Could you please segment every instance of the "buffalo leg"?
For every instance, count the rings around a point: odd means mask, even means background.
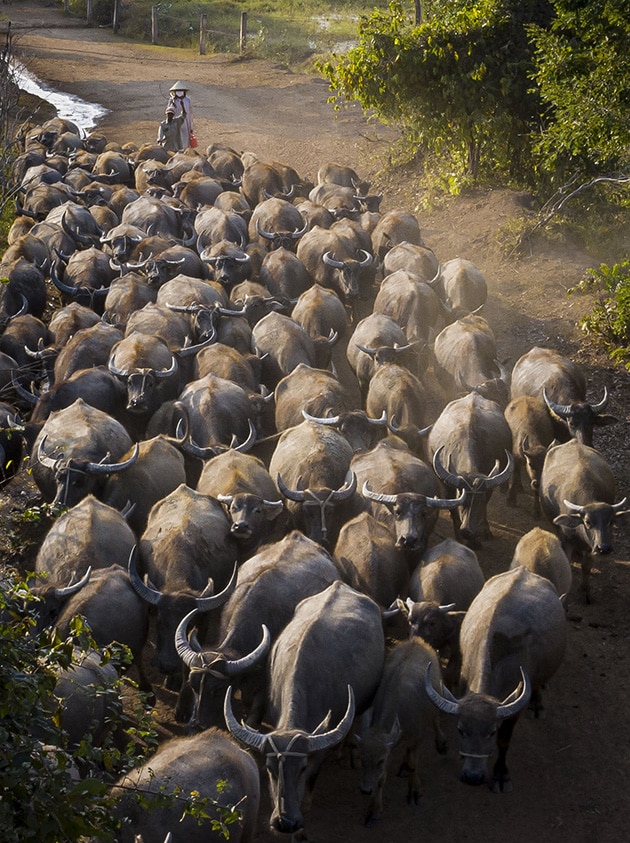
[[[498,757],[493,769],[493,776],[491,786],[492,791],[496,793],[508,793],[512,791],[512,785],[507,767],[506,758],[513,729],[517,718],[512,717],[502,721],[498,730],[497,739]]]

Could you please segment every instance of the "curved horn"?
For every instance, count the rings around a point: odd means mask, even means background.
[[[611,504],[612,508],[615,512],[619,511],[625,506],[627,499],[625,496],[623,499],[622,499],[618,502],[612,505]]]
[[[307,232],[309,223],[307,221],[302,229],[297,230],[299,229],[294,230],[291,234],[291,238],[293,239],[297,239],[301,237]]]
[[[328,251],[323,254],[322,259],[324,263],[331,266],[335,268],[339,268],[340,269],[344,267],[344,261],[339,261],[333,258],[330,251]]]
[[[429,662],[426,668],[424,680],[425,693],[438,709],[448,714],[458,715],[459,710],[459,701],[454,699],[450,700],[445,697],[435,689],[430,675],[431,669],[431,662]]]
[[[513,455],[505,448],[505,452],[507,460],[507,464],[503,471],[495,474],[493,470],[485,479],[484,484],[486,488],[494,488],[502,484],[512,475],[514,464]],[[499,464],[497,459],[497,466]]]
[[[603,397],[599,403],[590,405],[591,409],[595,414],[599,414],[603,412],[606,408],[609,402],[609,396],[608,391],[606,386],[604,386],[604,393]]]
[[[47,437],[45,435],[40,442],[38,446],[37,453],[37,459],[39,463],[50,469],[54,471],[59,460],[59,458],[53,458],[49,456],[44,453],[44,445]]]
[[[372,255],[364,249],[360,249],[358,253],[366,256],[361,260],[359,260],[359,265],[362,267],[370,265],[373,261]]]
[[[561,405],[554,402],[548,396],[546,388],[543,388],[543,398],[549,410],[559,417],[564,419],[567,416],[571,414],[571,405]]]
[[[278,235],[274,232],[270,232],[266,231],[261,228],[259,220],[256,220],[256,230],[259,235],[264,238],[270,240],[272,240]]]
[[[248,654],[238,659],[230,660],[225,660],[226,673],[231,676],[242,672],[255,664],[266,655],[269,649],[271,641],[270,631],[266,625],[262,623],[262,639],[255,649]]]
[[[383,426],[387,424],[387,413],[384,409],[381,417],[377,419],[372,418],[366,415],[366,419],[370,424],[375,425]]]
[[[226,724],[228,729],[232,735],[245,745],[258,751],[262,751],[267,740],[267,735],[259,732],[244,724],[237,721],[233,712],[231,700],[232,692],[232,687],[229,686],[226,693],[224,704],[224,715]]]
[[[441,458],[441,454],[443,451],[445,446],[441,445],[435,453],[433,459],[433,467],[436,474],[441,480],[451,486],[456,487],[460,487],[462,483],[463,478],[451,472],[442,465]]]
[[[240,451],[241,454],[246,454],[250,449],[256,440],[256,427],[251,419],[248,419],[249,425],[249,432],[246,440],[239,445],[237,444],[231,444],[230,448],[235,451]],[[234,442],[236,437],[231,440]]]
[[[308,752],[312,753],[325,750],[341,742],[351,728],[354,719],[355,707],[354,692],[352,686],[348,683],[348,703],[346,711],[342,719],[335,728],[321,734],[315,735],[311,734],[308,738]]]
[[[33,405],[37,404],[38,397],[33,393],[24,387],[15,376],[15,370],[11,370],[11,376],[12,386],[20,398]]]
[[[146,602],[154,606],[158,606],[163,598],[162,592],[152,588],[145,583],[140,576],[137,570],[136,560],[137,552],[137,545],[134,545],[130,553],[128,564],[128,573],[131,584],[138,595]]]
[[[340,416],[320,417],[315,417],[311,415],[304,409],[302,409],[302,415],[305,420],[315,423],[325,425],[331,426],[338,425],[340,421]]]
[[[563,502],[566,507],[570,510],[577,513],[582,513],[585,507],[573,503],[568,500],[564,499]]]
[[[153,370],[153,373],[156,378],[165,378],[172,375],[176,372],[178,368],[178,364],[175,355],[172,355],[172,359],[170,367],[168,369],[160,370]]]
[[[378,350],[374,348],[367,347],[363,345],[356,343],[356,347],[361,351],[373,358],[374,358]]]
[[[218,495],[217,496],[217,500],[223,504],[227,505],[228,507],[230,506],[232,502],[234,497],[233,495],[228,495],[220,494]]]
[[[369,489],[368,482],[365,480],[361,492],[362,496],[379,503],[392,505],[396,504],[397,499],[397,495],[389,495],[381,493],[376,493]]]
[[[520,669],[523,687],[519,696],[514,700],[508,703],[507,701],[512,695],[508,696],[505,701],[498,706],[496,713],[497,719],[504,719],[515,716],[518,713],[528,704],[531,696],[531,684],[527,674],[521,665]]]
[[[85,574],[77,583],[61,588],[55,588],[54,593],[57,598],[64,599],[68,598],[82,589],[89,581],[91,575],[92,567],[89,566]]]
[[[134,450],[131,456],[125,461],[117,463],[98,463],[88,462],[87,465],[86,470],[93,474],[109,474],[121,471],[131,467],[135,463],[138,458],[139,452],[139,443],[136,441]]]
[[[333,492],[331,496],[332,501],[337,502],[351,498],[355,493],[357,485],[357,477],[355,472],[349,470],[347,473],[344,484],[338,489]]]
[[[238,564],[235,563],[231,578],[225,588],[219,593],[205,597],[197,597],[195,601],[197,610],[203,613],[220,606],[227,601],[233,592],[236,586],[238,570]]]
[[[129,374],[127,371],[120,369],[116,367],[113,361],[113,357],[111,357],[108,362],[108,369],[110,373],[118,377],[123,378],[127,378]]]
[[[277,484],[280,491],[286,498],[295,502],[303,502],[306,497],[306,492],[299,490],[292,490],[287,487],[279,472],[277,475]]]
[[[462,488],[456,498],[452,499],[443,499],[436,497],[426,497],[425,499],[427,506],[436,508],[453,510],[453,509],[464,504],[467,494],[466,490]]]

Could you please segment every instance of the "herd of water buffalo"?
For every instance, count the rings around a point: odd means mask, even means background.
[[[473,264],[460,258],[441,263],[423,241],[416,217],[403,210],[379,211],[381,200],[351,167],[327,164],[310,184],[292,168],[220,145],[170,154],[158,145],[120,146],[95,133],[85,137],[69,122],[56,119],[24,131],[14,169],[17,214],[1,264],[0,445],[3,485],[27,464],[43,500],[56,515],[35,561],[41,622],[67,632],[73,615],[84,614],[99,646],[115,640],[130,646],[142,690],[152,692],[143,655],[148,636],[156,655],[152,668],[178,696],[173,718],[190,726],[190,736],[173,738],[126,780],[150,791],[169,781],[220,800],[216,782],[229,781],[229,801],[240,805],[241,821],[230,827],[230,841],[252,841],[258,819],[261,780],[254,756],[264,757],[271,801],[270,826],[278,832],[304,836],[304,813],[326,753],[347,739],[361,760],[360,789],[370,796],[366,822],[379,821],[388,762],[394,747],[404,747],[409,803],[419,801],[419,747],[428,731],[444,752],[440,712],[457,716],[463,782],[511,790],[506,758],[513,727],[524,708],[541,711],[541,689],[562,663],[567,638],[563,598],[571,588],[571,561],[581,567],[580,593],[589,602],[592,559],[613,552],[612,526],[629,515],[609,464],[593,446],[593,429],[617,421],[605,412],[609,395],[589,404],[582,369],[552,348],[533,347],[508,372],[498,359],[493,330],[481,313],[487,297],[486,280]],[[510,569],[485,580],[476,552],[490,536],[487,502],[503,486],[509,505],[532,506],[547,522],[519,539]],[[151,812],[128,796],[120,802],[123,841],[140,834],[145,842],[219,840],[221,834],[165,808]],[[70,746],[92,728],[97,741],[108,719],[78,691],[105,670],[88,658],[59,680]],[[454,537],[436,543],[434,529],[442,511],[450,515]],[[392,621],[407,632],[392,639]]]

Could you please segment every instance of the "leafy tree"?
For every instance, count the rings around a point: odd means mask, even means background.
[[[372,111],[382,120],[398,124],[408,142],[441,161],[443,172],[454,173],[457,180],[491,174],[495,168],[514,177],[523,177],[529,166],[531,129],[536,125],[539,108],[538,98],[529,81],[534,69],[525,24],[535,20],[544,26],[550,19],[550,4],[533,0],[519,4],[509,0],[480,0],[476,2],[431,3],[420,25],[412,24],[409,11],[399,2],[392,2],[386,12],[377,10],[359,22],[359,44],[347,53],[319,66],[334,93],[331,99],[338,107],[346,100],[358,100],[365,110]]]
[[[556,17],[549,29],[532,24],[528,29],[534,48],[535,69],[533,76],[546,112],[542,133],[536,141],[535,150],[542,171],[556,175],[556,181],[579,172],[583,177],[604,172],[612,172],[630,165],[630,20],[627,0],[554,0]]]

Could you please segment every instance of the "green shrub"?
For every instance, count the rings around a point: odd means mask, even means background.
[[[582,330],[588,335],[596,337],[607,348],[613,360],[624,365],[630,372],[630,260],[625,260],[620,263],[612,265],[602,264],[596,269],[590,269],[576,287],[568,292],[572,293],[577,292],[593,294],[595,298],[595,304],[592,312],[581,321]]]

